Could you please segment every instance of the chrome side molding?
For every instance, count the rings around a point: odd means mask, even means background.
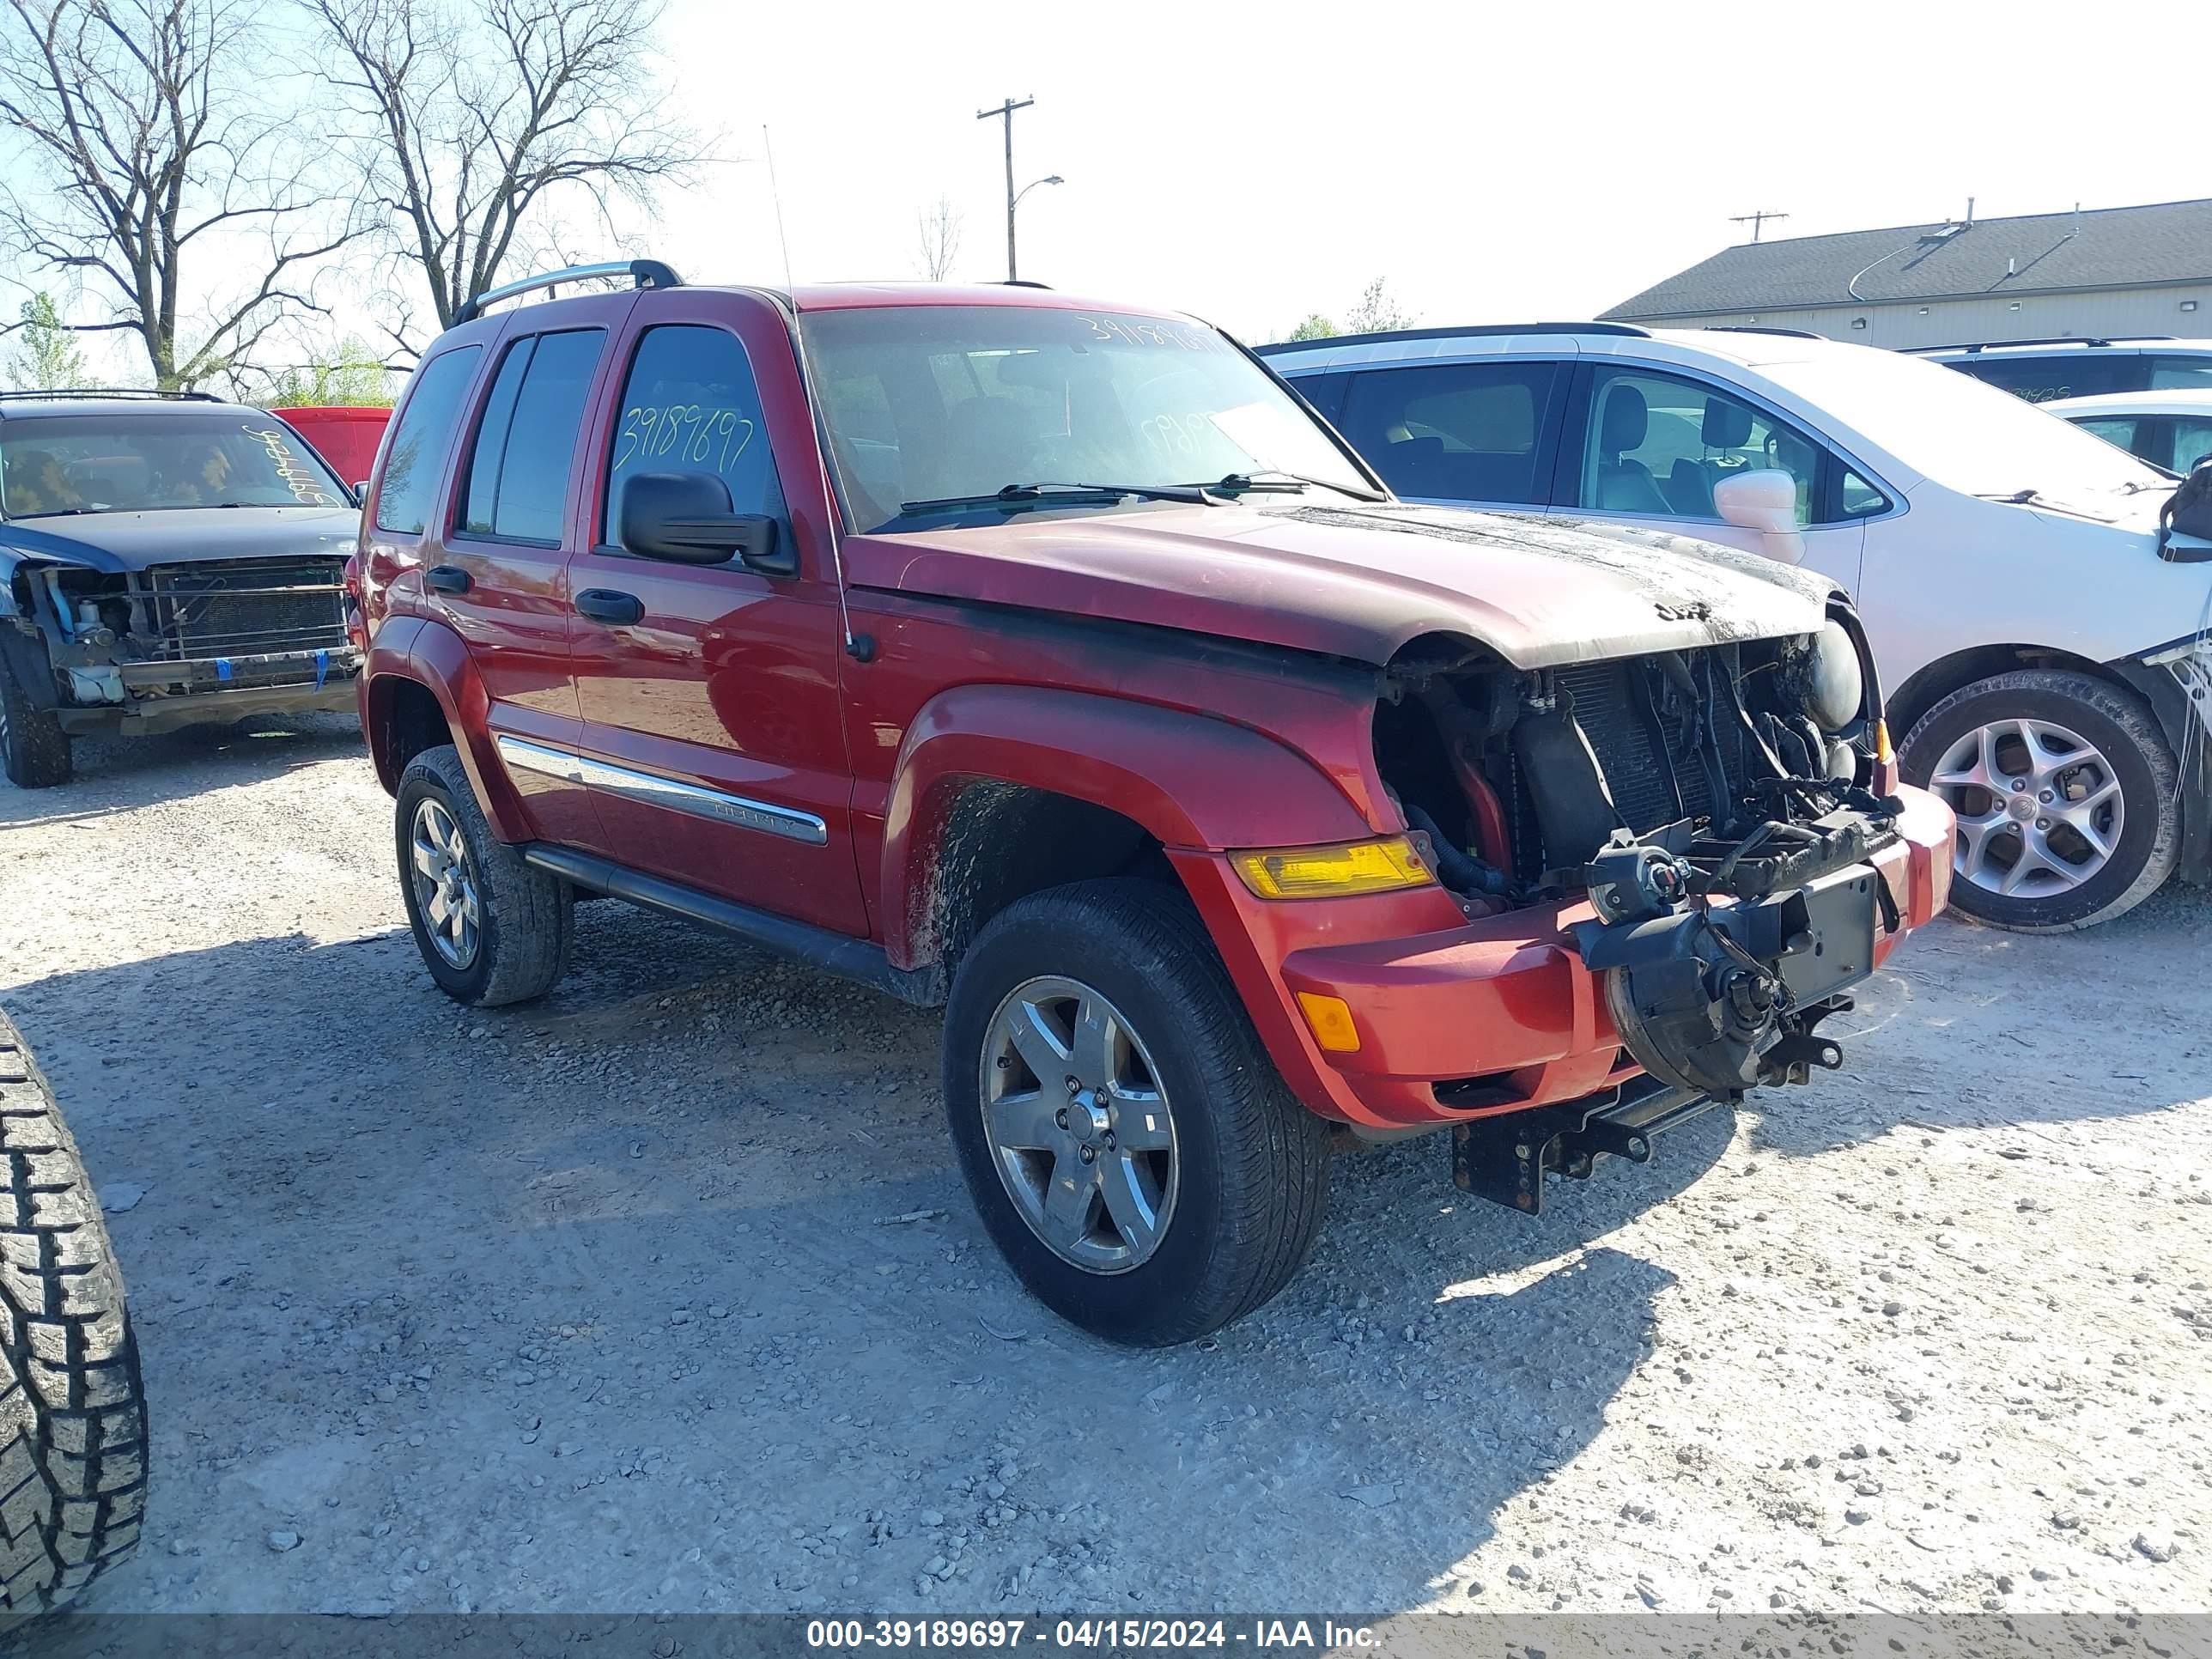
[[[495,745],[503,763],[512,769],[556,778],[669,810],[811,845],[827,844],[827,822],[815,814],[675,781],[501,733],[495,736]]]

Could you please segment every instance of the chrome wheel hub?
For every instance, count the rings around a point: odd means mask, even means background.
[[[1172,1218],[1179,1169],[1171,1110],[1143,1041],[1118,1009],[1094,988],[1063,976],[1041,976],[1018,986],[1001,1003],[986,1030],[979,1081],[985,1132],[998,1176],[1025,1224],[1062,1260],[1092,1273],[1119,1273],[1140,1265],[1156,1251]]]
[[[2049,720],[2022,719],[1993,722],[1961,735],[1944,751],[1929,778],[1929,787],[1951,805],[1960,823],[1954,863],[1959,878],[1999,896],[2030,899],[2051,897],[2080,886],[2104,869],[2121,841],[2126,806],[2117,774],[2100,750],[2074,732]]]
[[[442,960],[456,969],[466,969],[477,957],[480,942],[480,901],[465,839],[453,813],[437,799],[427,796],[418,803],[410,827],[410,877],[417,908],[432,944]]]

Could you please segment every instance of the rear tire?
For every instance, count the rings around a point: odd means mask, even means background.
[[[1974,683],[1943,699],[1917,723],[1899,753],[1905,780],[1934,790],[1960,815],[1960,836],[1950,898],[1953,906],[1994,927],[2028,933],[2078,930],[2120,915],[2147,897],[2166,880],[2178,861],[2180,830],[2176,764],[2150,709],[2132,693],[2091,675],[2072,671],[2021,670]]]
[[[568,884],[532,866],[492,833],[455,746],[445,744],[424,751],[408,762],[398,789],[395,830],[400,883],[418,951],[441,990],[464,1006],[492,1006],[532,1000],[548,992],[564,973],[572,941],[573,902]]]
[[[10,781],[23,788],[48,787],[67,783],[74,774],[70,737],[62,728],[55,710],[34,708],[9,662],[0,656],[0,766]]]
[[[147,1487],[148,1437],[139,1357],[99,1200],[49,1086],[9,1021],[0,1014],[0,1158],[7,1180],[0,1198],[0,1631],[61,1607],[131,1553],[138,1540]]]
[[[1286,1285],[1307,1257],[1324,1216],[1330,1151],[1328,1127],[1291,1095],[1263,1048],[1201,922],[1181,892],[1157,883],[1128,878],[1079,883],[1019,899],[987,925],[961,963],[949,1000],[943,1053],[943,1092],[963,1172],[988,1231],[1028,1289],[1063,1317],[1108,1340],[1141,1346],[1192,1341],[1257,1309]],[[1082,1064],[1086,1008],[1105,1030],[1103,1067]],[[1050,1041],[1037,1048],[1024,1016],[1056,1008]],[[1067,1203],[1093,1218],[1070,1230],[1054,1194],[1066,1181]],[[1002,1127],[1032,1095],[1040,1103],[1023,1133]],[[1151,1223],[1132,1227],[1122,1219],[1133,1189]],[[1096,1089],[1073,1073],[1102,1069],[1113,1081]]]

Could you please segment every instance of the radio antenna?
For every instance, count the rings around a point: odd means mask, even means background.
[[[829,465],[829,434],[825,419],[814,397],[809,356],[804,333],[799,324],[799,301],[792,267],[769,127],[763,124],[763,155],[769,172],[793,318],[792,337],[802,392],[815,429],[818,476],[822,485],[826,512],[825,525],[836,585],[843,645],[848,655],[861,664],[872,659],[876,645],[872,636],[854,635],[852,626],[842,550],[841,507]]]
[[[763,153],[769,172],[772,198],[787,290],[793,287],[790,252],[781,207],[780,191],[769,127],[763,124]]]

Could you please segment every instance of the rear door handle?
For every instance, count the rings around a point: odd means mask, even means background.
[[[468,592],[471,586],[471,578],[465,569],[450,565],[441,565],[428,568],[424,578],[429,588],[443,592],[456,594]]]
[[[573,602],[575,611],[585,617],[610,624],[628,624],[641,622],[644,614],[644,605],[636,596],[618,591],[595,588],[582,590],[576,594]]]

